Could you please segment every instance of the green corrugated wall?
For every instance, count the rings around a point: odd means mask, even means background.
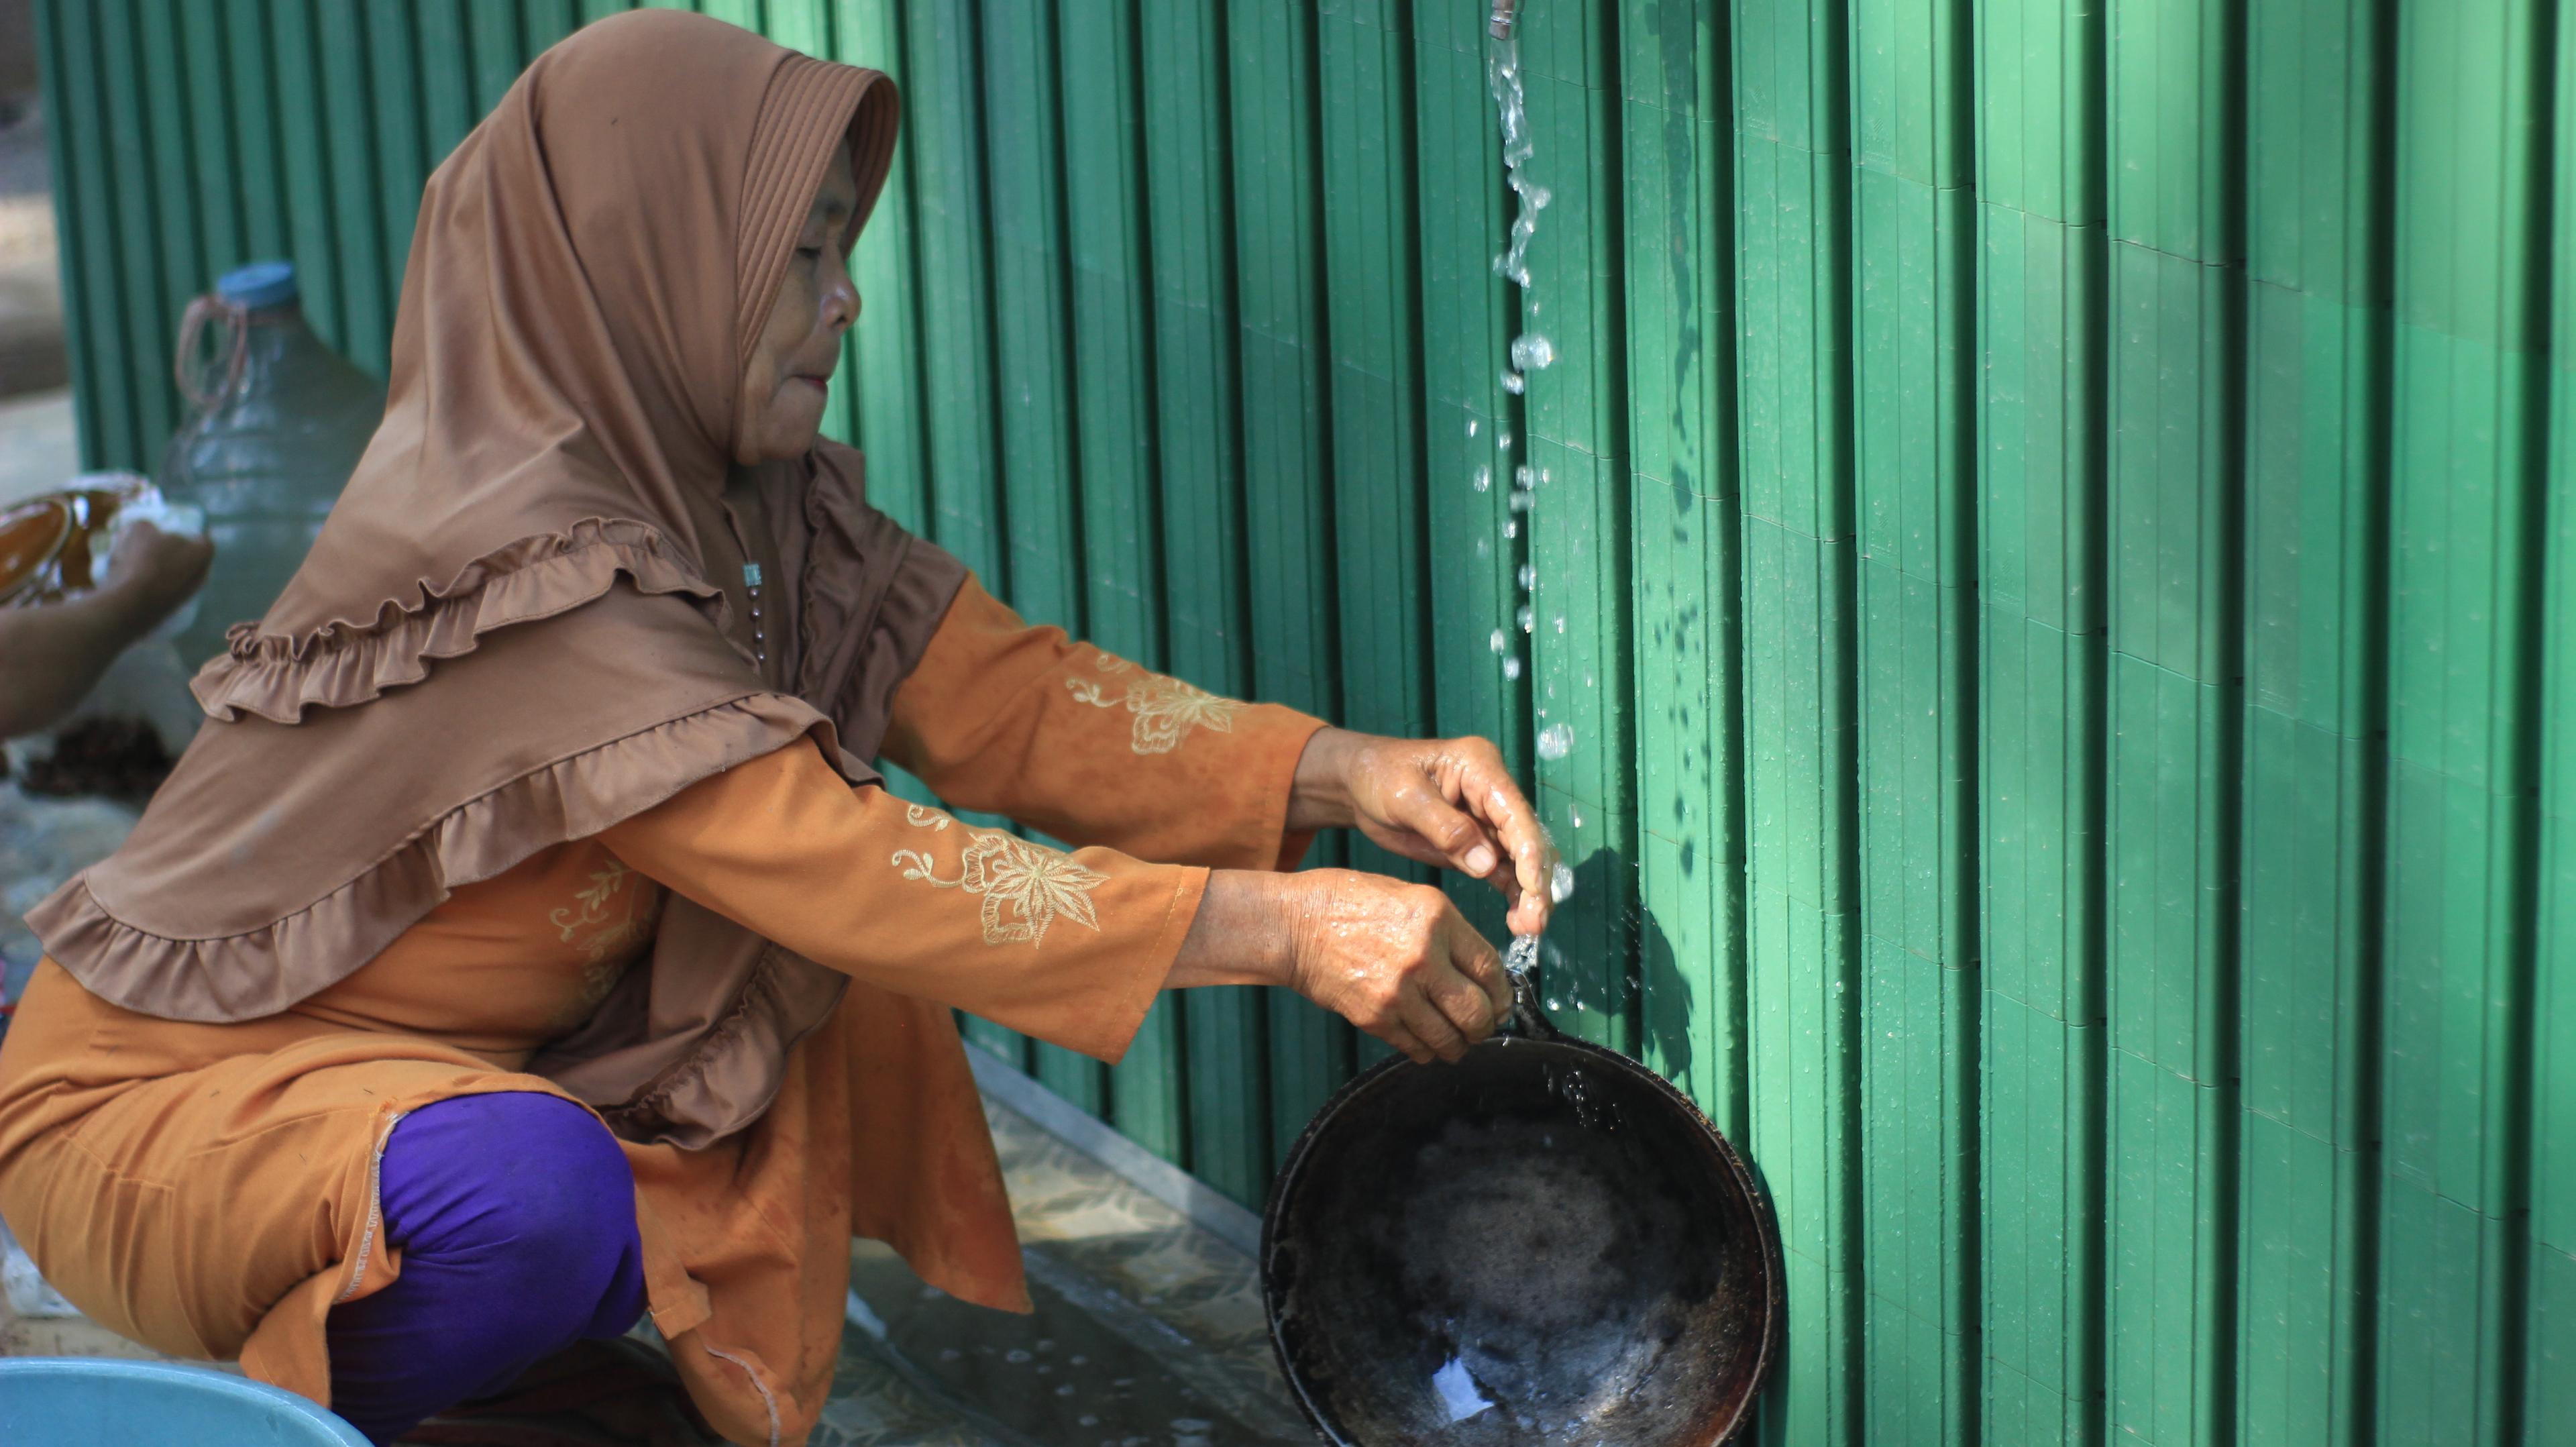
[[[1525,297],[1489,269],[1508,219],[1476,0],[747,0],[704,8],[902,80],[906,147],[859,262],[867,302],[830,427],[867,447],[880,502],[963,556],[1025,611],[1192,678],[1389,732],[1485,732],[1526,765],[1583,887],[1556,930],[1565,1014],[1686,1086],[1760,1164],[1785,1228],[1793,1325],[1769,1443],[2576,1443],[2576,312],[2576,28],[2539,0],[1527,0],[1522,42],[1544,212]],[[175,417],[166,350],[184,301],[236,260],[293,254],[322,332],[378,369],[421,180],[535,51],[602,7],[559,0],[51,0],[41,4],[84,453],[95,465],[149,460]],[[1116,1070],[977,1026],[978,1039],[1246,1202],[1315,1104],[1375,1048],[1291,997],[1213,990],[1164,1002]],[[1522,564],[1537,572],[1528,674],[1507,681],[1486,639],[1517,608]],[[1544,330],[1560,358],[1522,399],[1497,380],[1506,340]],[[1526,461],[1547,475],[1524,526],[1471,476]],[[1561,721],[1576,750],[1538,763],[1533,733]],[[1399,869],[1361,844],[1326,857]]]

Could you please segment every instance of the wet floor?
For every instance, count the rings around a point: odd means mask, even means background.
[[[1064,1447],[1216,1447],[1220,1444],[1283,1444],[1314,1440],[1301,1430],[1287,1436],[1262,1423],[1262,1404],[1210,1363],[1192,1356],[1196,1344],[1096,1283],[1074,1279],[1065,1265],[1032,1251],[1031,1294],[1037,1311],[1023,1318],[967,1305],[921,1283],[890,1252],[866,1251],[854,1270],[853,1288],[862,1302],[853,1331],[928,1398],[945,1398],[994,1441]]]
[[[1034,1315],[1023,1317],[968,1305],[923,1284],[887,1247],[861,1242],[853,1255],[852,1316],[833,1396],[814,1439],[815,1447],[1267,1447],[1317,1441],[1295,1411],[1270,1355],[1252,1258],[1008,1109],[988,1106],[1024,1241]]]

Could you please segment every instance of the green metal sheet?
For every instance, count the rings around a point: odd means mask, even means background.
[[[1939,0],[1869,0],[1851,9],[1855,525],[1859,591],[1855,636],[1860,787],[1859,870],[1864,979],[1861,1000],[1866,1412],[1872,1435],[1926,1443],[1976,1441],[1982,1386],[1977,1351],[1981,1235],[1976,1207],[1979,987],[1974,902],[1975,619],[1970,607],[1973,585],[1976,197],[1960,183],[1973,150],[1968,7]]]
[[[2390,6],[2312,4],[2256,8],[2249,39],[2248,238],[2244,788],[2241,1053],[2244,1098],[2238,1435],[2245,1443],[2359,1443],[2368,1431],[2378,1303],[2372,1282],[2378,1223],[2379,924],[2385,849],[2389,271],[2392,238],[2384,200],[2394,76],[2385,63]]]
[[[1229,0],[1222,12],[1236,333],[1223,363],[1236,374],[1242,440],[1245,619],[1250,648],[1249,694],[1339,719],[1340,682],[1332,657],[1339,626],[1335,585],[1337,537],[1332,526],[1332,447],[1320,201],[1321,111],[1312,7],[1281,0]],[[1312,1115],[1354,1066],[1354,1031],[1336,1016],[1282,992],[1269,1001],[1266,1015],[1270,1130],[1274,1167]],[[1339,839],[1325,839],[1309,862],[1330,866],[1344,859]]]
[[[2533,976],[2541,746],[2538,668],[2547,393],[2548,155],[2536,117],[2549,95],[2551,9],[2498,2],[2444,16],[2402,11],[2397,47],[2395,201],[2388,839],[2382,1133],[2384,1152],[2378,1423],[2383,1439],[2502,1444],[2525,1430],[2522,1337],[2527,1329]]]
[[[1723,17],[1692,6],[1632,3],[1620,7],[1626,359],[1631,557],[1631,657],[1636,745],[1638,1035],[1646,1061],[1687,1090],[1722,1128],[1741,1139],[1748,1125],[1744,1004],[1744,817],[1737,782],[1743,759],[1741,504],[1736,485],[1734,271],[1726,221],[1733,204]]]

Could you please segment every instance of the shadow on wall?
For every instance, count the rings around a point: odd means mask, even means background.
[[[1694,1054],[1692,1035],[1697,1005],[1671,937],[1650,914],[1632,910],[1619,930],[1589,916],[1599,901],[1633,898],[1636,867],[1623,851],[1604,846],[1574,863],[1575,891],[1563,909],[1564,928],[1553,929],[1542,955],[1542,997],[1562,1028],[1573,1029],[1565,1013],[1576,1010],[1643,1020],[1630,1052],[1687,1091]],[[1569,952],[1559,940],[1622,940],[1633,934],[1635,964],[1631,965],[1625,951],[1579,946]]]

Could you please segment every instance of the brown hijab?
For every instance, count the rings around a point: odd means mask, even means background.
[[[211,719],[120,852],[72,881],[28,916],[55,959],[101,997],[173,1020],[236,1021],[281,1011],[356,970],[461,884],[494,876],[546,846],[590,835],[702,779],[811,733],[853,782],[865,782],[890,703],[964,577],[955,559],[907,536],[863,502],[859,455],[834,443],[736,482],[760,495],[770,530],[749,536],[725,501],[742,371],[836,146],[851,147],[863,222],[886,176],[897,126],[894,87],[881,73],[810,59],[729,24],[686,13],[643,10],[594,23],[540,56],[427,184],[398,310],[387,413],[311,554],[264,620],[240,625],[194,686]],[[651,955],[584,1029],[536,1064],[634,1138],[699,1146],[754,1119],[776,1090],[788,1049],[837,1003],[843,979],[681,899],[672,900]],[[745,563],[763,564],[769,676],[750,652]]]

